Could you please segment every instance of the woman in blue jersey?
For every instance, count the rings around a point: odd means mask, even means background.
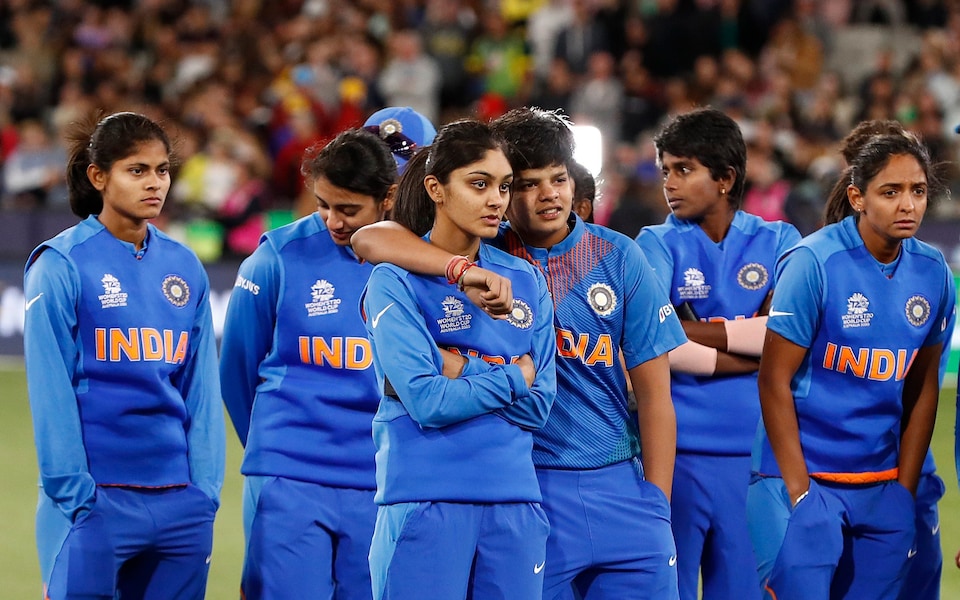
[[[420,276],[389,264],[377,265],[370,276],[363,305],[377,373],[383,393],[373,427],[376,446],[378,516],[369,558],[375,599],[540,598],[548,524],[539,504],[541,497],[532,459],[532,431],[544,425],[555,394],[555,353],[552,303],[543,277],[530,264],[480,243],[481,238],[496,236],[509,196],[512,172],[499,140],[485,123],[464,120],[445,126],[428,151],[411,159],[401,180],[393,217],[421,234],[425,225],[432,227],[424,239],[455,255],[446,277]],[[505,319],[493,319],[473,305],[457,284],[476,264],[511,279],[514,304]]]
[[[940,252],[914,238],[926,210],[928,191],[936,185],[926,150],[914,136],[897,134],[873,137],[857,151],[828,202],[827,214],[843,214],[843,219],[805,238],[780,261],[758,380],[763,418],[754,452],[754,477],[748,493],[748,513],[764,591],[772,598],[898,598],[915,546],[915,496],[933,427],[939,390],[939,362],[954,304],[953,278]]]
[[[656,135],[655,142],[663,177],[663,192],[672,213],[663,224],[645,227],[636,239],[675,306],[683,307],[683,325],[688,341],[670,353],[672,398],[676,408],[678,433],[671,520],[677,547],[680,600],[696,600],[701,586],[705,600],[747,600],[759,597],[759,581],[747,525],[746,496],[750,475],[750,451],[761,413],[756,385],[756,372],[765,332],[765,308],[773,288],[773,275],[777,258],[801,239],[794,226],[779,221],[770,223],[742,211],[747,150],[737,122],[716,109],[701,109],[677,116]]]
[[[226,315],[220,363],[223,399],[245,451],[241,471],[245,476],[244,517],[247,547],[241,586],[245,599],[308,597],[369,600],[371,592],[367,555],[376,515],[374,461],[371,422],[379,400],[370,347],[358,309],[360,295],[373,266],[359,261],[348,243],[353,230],[379,220],[392,207],[397,168],[389,149],[376,134],[362,130],[347,130],[309,156],[302,165],[319,207],[315,213],[264,235],[257,250],[241,264]]]
[[[507,155],[515,174],[508,223],[503,223],[493,244],[528,262],[544,274],[554,300],[557,361],[557,397],[545,426],[534,433],[533,459],[551,528],[543,565],[543,598],[567,599],[576,591],[584,598],[673,598],[677,597],[676,551],[670,525],[670,499],[675,451],[675,423],[670,391],[668,352],[686,340],[681,326],[643,253],[633,240],[600,226],[585,223],[572,211],[574,204],[567,167],[573,156],[573,138],[568,121],[560,113],[520,107],[491,122],[493,129],[508,140]],[[440,275],[446,265],[457,264],[457,257],[427,244],[402,227],[383,222],[356,232],[352,242],[369,261],[399,261],[409,270]],[[637,410],[632,417],[628,408],[627,376],[637,397]]]
[[[915,524],[916,528],[915,553],[909,560],[908,572],[899,596],[900,600],[936,600],[940,598],[940,590],[943,559],[941,546],[939,513],[937,504],[945,492],[945,484],[937,474],[932,451],[928,450],[924,462],[920,479],[917,487]],[[840,151],[847,164],[852,163],[864,144],[876,137],[886,135],[909,135],[900,122],[892,120],[871,120],[859,123],[843,140]],[[940,379],[942,383],[949,355],[949,341],[955,324],[951,318],[948,325],[940,360]],[[843,203],[834,203],[825,216],[825,224],[840,222],[846,216]],[[843,188],[833,191],[839,195],[845,195],[846,181],[835,184]]]
[[[72,211],[85,220],[40,245],[29,257],[25,273],[25,360],[42,489],[37,514],[37,540],[46,598],[143,598],[198,599],[204,596],[224,464],[224,431],[207,276],[195,254],[147,223],[159,215],[170,187],[171,143],[160,125],[137,113],[118,113],[74,130],[67,174]]]

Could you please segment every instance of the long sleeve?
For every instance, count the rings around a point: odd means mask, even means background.
[[[499,411],[499,414],[512,423],[526,429],[540,429],[545,424],[556,395],[556,361],[557,347],[554,319],[553,302],[543,276],[538,271],[537,276],[539,293],[538,306],[533,343],[534,347],[531,354],[536,366],[536,376],[529,396]]]
[[[259,370],[260,364],[272,347],[275,327],[280,273],[279,258],[270,243],[263,243],[241,265],[227,308],[221,346],[220,369],[221,388],[224,403],[242,445],[246,446],[254,400],[260,380]]]
[[[526,397],[529,392],[519,367],[512,365],[497,366],[484,373],[465,376],[452,380],[441,374],[442,358],[418,308],[415,294],[392,266],[380,265],[374,269],[368,283],[365,310],[374,351],[385,378],[391,385],[411,418],[423,428],[439,428],[491,412]]]
[[[92,507],[95,500],[96,484],[89,470],[80,417],[74,386],[80,353],[77,340],[77,302],[80,292],[79,279],[69,260],[55,250],[46,249],[27,268],[24,285],[27,300],[25,306],[24,345],[27,380],[41,483],[44,491],[71,520]]]
[[[192,482],[218,504],[225,470],[225,428],[217,367],[217,355],[209,297],[209,283],[204,274],[204,287],[199,298],[197,312],[191,334],[191,348],[178,387],[184,399],[189,421],[187,432],[188,458]]]

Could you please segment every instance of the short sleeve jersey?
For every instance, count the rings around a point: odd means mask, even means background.
[[[923,347],[944,343],[955,300],[952,276],[940,251],[914,238],[903,240],[898,258],[888,266],[878,262],[865,247],[853,216],[808,236],[781,260],[767,328],[809,351],[792,381],[802,449],[811,475],[881,475],[897,468],[904,380],[916,354]],[[754,470],[766,475],[780,475],[766,433],[760,426],[754,453]]]
[[[710,239],[698,224],[668,216],[663,224],[644,228],[636,239],[659,279],[665,286],[674,307],[688,302],[702,321],[716,322],[754,317],[773,288],[776,259],[801,239],[795,226],[782,222],[768,222],[756,216],[737,210],[726,236],[719,244]],[[721,455],[749,455],[760,414],[755,373],[734,375],[702,376],[673,372],[671,391],[677,415],[679,451]]]
[[[596,468],[640,456],[640,442],[636,417],[629,412],[625,377],[620,361],[621,351],[628,369],[665,353],[687,340],[664,291],[636,243],[628,237],[601,226],[586,223],[571,214],[569,236],[549,250],[528,245],[505,223],[496,242],[510,253],[530,261],[543,273],[553,298],[557,346],[557,399],[546,425],[535,435],[534,462],[538,467],[574,469]]]

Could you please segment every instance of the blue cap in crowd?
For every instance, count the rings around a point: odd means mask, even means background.
[[[376,112],[369,117],[364,124],[365,129],[378,135],[389,145],[398,167],[398,171],[402,174],[407,161],[420,149],[431,144],[436,134],[436,130],[433,124],[421,114],[409,107],[387,107]]]

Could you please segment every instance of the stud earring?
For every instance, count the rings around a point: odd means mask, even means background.
[[[726,189],[722,187],[720,191],[721,195],[725,195],[726,193]]]

